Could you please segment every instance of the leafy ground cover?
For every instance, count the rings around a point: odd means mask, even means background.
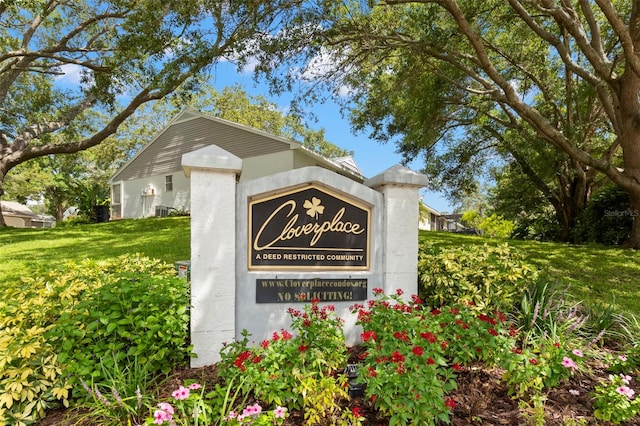
[[[526,292],[508,296],[521,301],[513,311],[500,316],[485,300],[497,289],[491,289],[476,307],[403,302],[390,295],[354,308],[363,329],[363,344],[356,348],[344,348],[329,306],[307,306],[304,311],[291,311],[294,330],[276,330],[272,340],[253,347],[239,341],[229,346],[223,364],[192,370],[177,358],[168,377],[160,369],[151,374],[142,368],[149,354],[186,340],[186,317],[169,305],[159,305],[177,334],[159,340],[157,324],[142,320],[147,314],[111,289],[127,288],[135,293],[146,292],[142,307],[156,299],[155,291],[166,293],[162,280],[108,275],[111,287],[64,286],[78,277],[78,265],[140,253],[169,263],[189,257],[189,231],[186,217],[116,222],[50,230],[0,230],[0,290],[5,301],[33,294],[34,299],[15,305],[33,317],[25,318],[2,309],[0,320],[27,343],[20,346],[13,337],[0,341],[0,378],[13,387],[0,398],[5,410],[9,394],[18,399],[34,382],[19,377],[36,358],[46,361],[36,369],[38,383],[51,391],[40,401],[71,400],[71,409],[50,412],[39,424],[126,424],[126,418],[142,421],[155,406],[154,415],[173,402],[175,420],[185,408],[209,415],[215,425],[236,396],[253,414],[232,424],[304,424],[361,424],[368,425],[449,422],[453,424],[607,424],[606,419],[623,424],[638,424],[635,415],[640,407],[632,393],[639,388],[635,377],[640,361],[637,319],[629,314],[637,312],[637,278],[640,274],[639,253],[601,247],[578,247],[548,243],[508,241],[509,248],[503,248],[504,241],[441,233],[422,233],[421,239],[442,250],[464,247],[454,257],[474,259],[475,264],[498,263],[495,258],[479,256],[483,252],[501,254],[501,264],[514,267],[497,275],[508,278],[523,267],[509,259],[517,254],[540,271],[545,279],[536,284],[524,273]],[[76,319],[93,324],[113,315],[117,322],[107,318],[102,332],[89,352],[109,355],[92,370],[82,344],[66,345],[55,320],[64,307],[83,308],[76,314],[67,314],[67,333],[84,328]],[[345,380],[340,368],[346,359],[359,365],[360,381],[366,385],[363,395],[345,399]],[[72,360],[77,373],[88,374],[84,391],[78,383],[59,381],[70,375],[59,357]],[[77,265],[57,278],[43,279],[70,259]],[[273,409],[258,420],[256,402]],[[65,303],[46,302],[47,291]],[[52,306],[53,310],[38,309],[35,302]],[[56,283],[39,290],[38,282]],[[26,393],[23,406],[28,407],[30,399]]]

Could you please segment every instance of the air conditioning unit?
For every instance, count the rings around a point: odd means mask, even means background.
[[[155,216],[158,217],[167,217],[169,214],[169,207],[165,206],[156,206],[155,209]]]

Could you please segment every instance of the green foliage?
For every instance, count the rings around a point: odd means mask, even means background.
[[[424,243],[420,246],[418,266],[418,271],[420,295],[430,304],[435,306],[463,302],[472,303],[481,310],[492,309],[511,311],[531,280],[535,278],[537,272],[525,261],[522,252],[506,244],[496,246],[486,244],[481,246],[467,245],[451,248],[442,248]]]
[[[520,304],[514,312],[525,341],[532,341],[547,336],[554,341],[561,341],[585,331],[585,325],[590,317],[584,311],[583,306],[579,303],[572,303],[567,292],[569,288],[561,288],[557,282],[549,282],[543,279],[539,279],[530,283],[522,296]]]
[[[172,274],[158,275],[136,272],[112,273],[109,281],[85,296],[72,309],[62,314],[48,336],[51,341],[59,343],[63,351],[59,356],[59,361],[67,365],[66,371],[74,377],[99,383],[109,378],[103,376],[102,372],[110,370],[127,357],[135,357],[144,364],[150,373],[168,373],[174,366],[184,364],[191,350],[186,346],[189,317],[188,309],[189,301],[186,281]],[[114,354],[102,359],[103,369],[97,369],[96,354]]]
[[[482,219],[478,225],[478,229],[481,231],[482,235],[492,238],[506,238],[510,236],[514,228],[514,224],[513,223],[494,213],[489,216]]]
[[[306,305],[304,312],[293,309],[289,310],[295,336],[287,331],[274,332],[271,339],[262,341],[258,346],[248,347],[248,338],[245,330],[243,339],[226,345],[221,352],[222,359],[219,364],[220,375],[227,381],[243,378],[242,390],[246,394],[252,392],[258,398],[268,404],[275,404],[295,409],[302,409],[309,424],[330,421],[349,416],[350,412],[343,412],[339,402],[349,397],[345,389],[347,377],[341,373],[346,364],[347,356],[342,327],[342,321],[335,315],[332,304],[320,308],[318,301],[312,301],[311,305]]]
[[[180,384],[178,389],[173,390],[171,403],[164,402],[158,403],[156,408],[153,413],[153,418],[147,417],[145,424],[149,425],[154,424],[163,424],[166,422],[171,425],[176,425],[185,426],[189,425],[198,426],[204,426],[211,425],[215,415],[210,404],[207,401],[208,394],[205,394],[205,387],[196,382]]]
[[[591,242],[612,245],[621,245],[630,235],[633,218],[640,215],[638,211],[632,210],[629,194],[617,186],[610,186],[603,189],[593,196],[578,218],[573,233],[574,240],[579,243],[586,243]]]
[[[81,385],[89,398],[78,396],[86,401],[80,405],[89,412],[81,418],[85,421],[89,420],[91,424],[112,425],[121,425],[129,420],[133,424],[140,424],[149,410],[152,402],[151,394],[155,389],[157,375],[156,377],[149,365],[139,362],[137,357],[127,357],[121,361],[117,361],[118,356],[112,353],[113,361],[108,363],[100,362],[100,381],[91,383],[81,380]]]
[[[630,377],[623,374],[618,375],[610,375],[608,381],[602,382],[596,386],[593,395],[595,399],[594,404],[594,417],[599,420],[607,421],[616,424],[629,420],[636,416],[640,411],[640,399],[634,396],[635,393],[629,386]]]
[[[108,377],[103,375],[105,371],[113,371],[115,364],[129,356],[148,363],[149,372],[165,370],[184,357],[188,350],[183,346],[186,339],[186,315],[176,315],[180,308],[179,288],[182,284],[182,298],[184,310],[189,299],[184,288],[185,282],[176,277],[172,267],[158,261],[134,255],[101,262],[87,261],[65,264],[63,268],[46,271],[22,279],[22,285],[0,287],[0,325],[3,330],[0,343],[0,423],[23,424],[43,416],[45,410],[60,404],[68,405],[73,383],[79,383],[79,378],[71,375],[78,374],[92,384],[98,379],[108,383]],[[148,321],[143,305],[131,302],[133,316],[123,308],[127,304],[116,297],[119,288],[116,283],[120,284],[130,297],[150,304],[147,311],[150,316],[159,316],[158,309],[163,308],[162,316],[169,319]],[[107,318],[92,316],[91,309],[99,310]],[[169,292],[175,299],[169,304],[163,292]],[[123,277],[134,278],[134,282],[123,283]],[[102,364],[97,354],[108,354]],[[130,332],[129,341],[124,339],[123,331]],[[169,331],[166,337],[159,335],[164,333],[165,322]],[[160,345],[166,345],[178,354],[173,354]],[[168,359],[159,359],[158,352],[163,352]],[[96,320],[92,323],[82,321],[89,318]],[[147,292],[136,295],[134,289]],[[178,329],[182,330],[180,339]]]
[[[457,402],[446,395],[456,387],[455,372],[474,361],[496,362],[514,340],[505,326],[505,317],[500,313],[493,315],[478,314],[467,306],[447,306],[429,311],[415,295],[409,303],[401,299],[402,292],[390,296],[384,295],[381,289],[373,289],[377,299],[366,306],[355,304],[351,310],[358,315],[358,323],[363,327],[362,340],[366,350],[359,372],[360,379],[365,385],[365,396],[372,400],[376,408],[389,417],[389,425],[421,424],[432,425],[449,422],[450,412]]]
[[[545,337],[536,340],[534,344],[529,343],[521,348],[513,347],[509,356],[504,357],[501,367],[506,370],[503,377],[511,394],[526,400],[541,394],[543,390],[555,387],[562,381],[566,379],[580,369],[583,363],[583,355],[581,351],[576,349],[570,351],[561,343]]]

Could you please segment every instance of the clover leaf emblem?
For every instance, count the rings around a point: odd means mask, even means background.
[[[324,206],[321,205],[321,200],[313,196],[311,200],[305,200],[303,207],[307,210],[306,214],[317,219],[318,219],[318,216],[324,212]]]

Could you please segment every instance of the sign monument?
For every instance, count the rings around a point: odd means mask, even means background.
[[[192,367],[217,363],[223,344],[241,336],[242,330],[247,329],[256,342],[270,337],[272,332],[290,326],[287,309],[314,299],[335,305],[336,311],[345,321],[345,337],[348,344],[356,344],[359,334],[349,307],[356,301],[363,301],[373,297],[373,288],[382,288],[388,295],[401,288],[407,296],[417,292],[418,210],[418,189],[426,184],[426,177],[400,166],[395,166],[362,183],[320,167],[305,167],[237,184],[237,177],[242,171],[242,160],[213,145],[183,156],[182,164],[191,181],[191,284],[192,292],[191,337],[197,357],[192,359]]]

